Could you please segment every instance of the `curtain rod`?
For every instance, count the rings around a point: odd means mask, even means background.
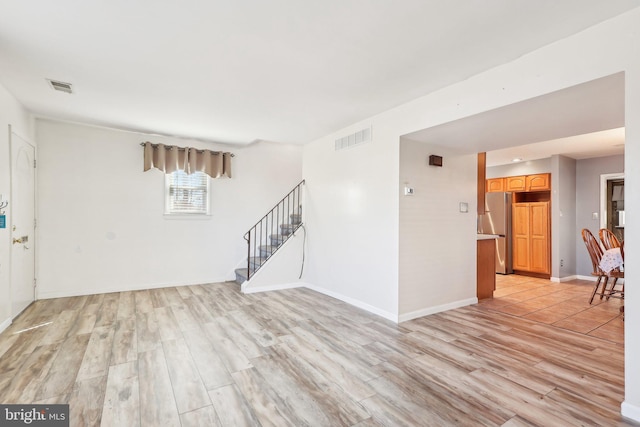
[[[164,147],[175,147],[179,149],[177,150],[185,150],[188,148],[187,147],[167,146]],[[201,153],[207,151],[206,149],[196,149],[196,151]],[[210,151],[217,154],[220,153],[225,153],[221,151],[216,151],[208,150]],[[155,144],[151,143],[151,144],[153,148],[157,148],[159,144]],[[143,142],[139,144],[144,147],[146,144],[147,143]],[[231,157],[235,157],[235,154],[231,153],[230,152]]]

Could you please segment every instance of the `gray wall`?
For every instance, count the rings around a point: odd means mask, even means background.
[[[576,215],[576,176],[577,160],[568,157],[555,155],[551,157],[552,175],[551,214],[552,221],[551,230],[552,241],[551,256],[551,276],[555,278],[562,278],[576,275],[576,250],[575,243]]]
[[[595,235],[600,226],[600,219],[592,219],[592,213],[600,210],[600,174],[624,173],[624,155],[613,156],[581,160],[577,160],[576,175],[576,219],[575,240],[577,260],[577,275],[589,276],[592,271],[592,265],[580,234],[583,228],[589,228]]]
[[[551,158],[544,158],[546,159],[541,159],[491,167],[487,167],[486,174],[486,178],[493,178],[511,176],[515,176],[531,174],[546,173],[552,173]],[[489,152],[488,156],[490,156]]]

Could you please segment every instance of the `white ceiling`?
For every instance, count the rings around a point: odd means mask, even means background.
[[[519,161],[528,161],[546,158],[559,154],[576,159],[581,159],[624,154],[625,134],[625,128],[614,129],[550,140],[532,144],[523,145],[487,152],[487,167],[512,163],[514,159],[522,159]]]
[[[516,157],[525,160],[533,160],[560,154],[578,159],[624,153],[624,129],[625,117],[624,94],[625,86],[623,72],[612,75],[509,105],[405,135],[407,139],[453,148],[465,153],[487,152],[487,167],[510,163]]]
[[[39,116],[139,131],[245,145],[258,139],[302,144],[345,126],[498,65],[639,6],[636,0],[462,0],[454,1],[432,0],[326,0],[313,2],[296,0],[124,1],[39,0],[27,1],[0,0],[0,82],[24,105]],[[53,91],[44,79],[49,78],[74,84],[74,95]]]

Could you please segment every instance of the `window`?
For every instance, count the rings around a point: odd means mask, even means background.
[[[208,175],[202,172],[197,172],[188,174],[183,171],[176,171],[166,175],[165,188],[165,214],[182,214],[209,215],[210,211],[210,186]]]

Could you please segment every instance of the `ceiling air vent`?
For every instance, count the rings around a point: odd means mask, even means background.
[[[335,140],[335,151],[341,150],[346,148],[350,148],[354,146],[369,142],[371,141],[371,135],[372,131],[371,127],[369,127],[354,133]]]
[[[48,79],[47,80],[48,82],[52,88],[58,91],[59,91],[71,94],[72,92],[72,85],[69,83]]]

